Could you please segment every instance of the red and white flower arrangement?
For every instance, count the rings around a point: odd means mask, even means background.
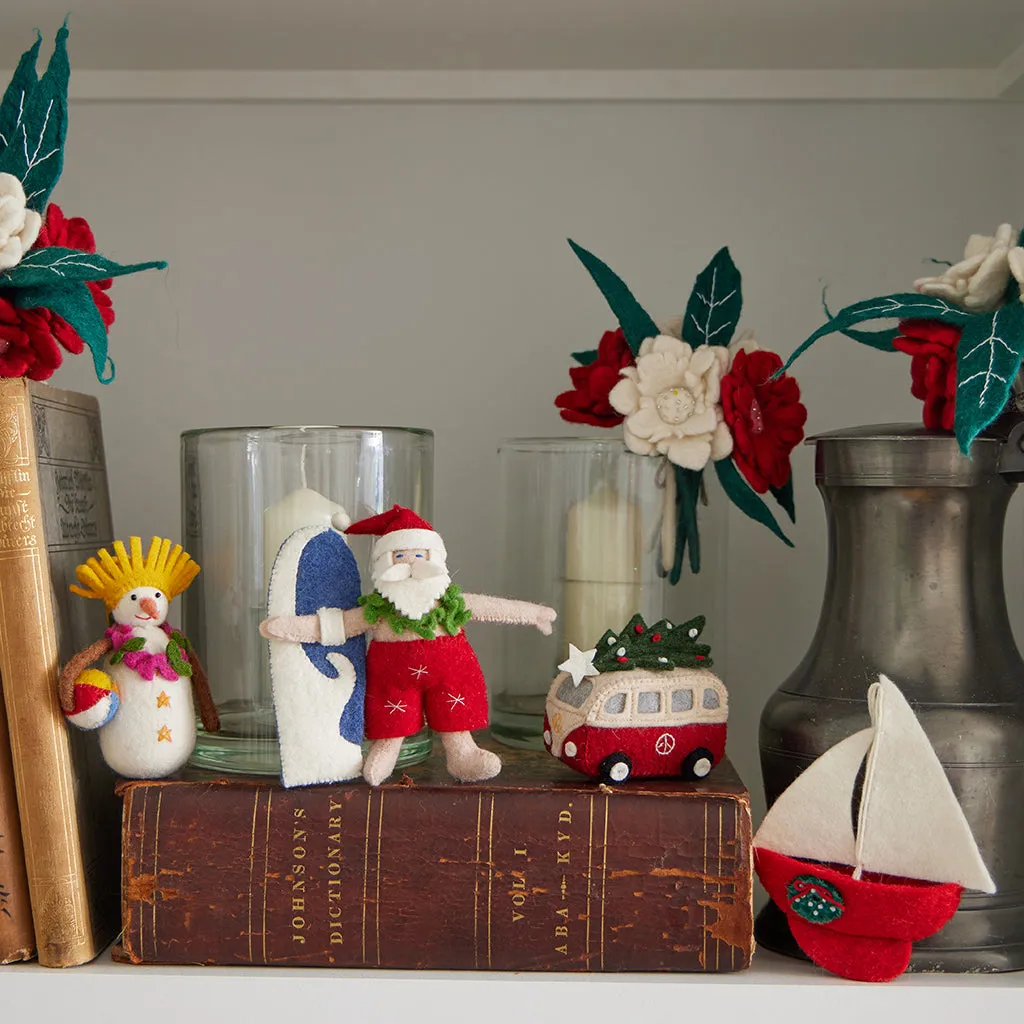
[[[70,71],[66,49],[67,25],[58,32],[54,52],[42,77],[37,79],[36,65],[42,37],[23,55],[0,102],[0,377],[27,377],[34,380],[47,380],[63,362],[63,351],[77,354],[89,347],[98,378],[105,383],[113,379],[113,365],[107,354],[107,334],[115,315],[108,293],[114,277],[166,266],[162,261],[123,266],[97,253],[93,232],[84,218],[66,218],[58,205],[47,202],[62,170],[68,111],[67,94]]]
[[[911,357],[911,393],[923,402],[922,419],[926,428],[954,433],[963,453],[968,454],[975,438],[998,421],[1008,407],[1024,356],[1024,230],[1017,235],[1010,224],[1001,224],[993,236],[973,235],[967,241],[963,259],[948,266],[941,274],[917,279],[913,292],[896,293],[855,302],[834,314],[802,343],[786,363],[787,369],[807,348],[826,335],[839,333],[878,350],[903,352]],[[864,331],[862,324],[894,319],[898,326]]]
[[[620,329],[604,333],[597,349],[573,354],[579,365],[569,369],[573,388],[556,396],[555,403],[565,421],[604,427],[622,426],[624,444],[636,454],[664,458],[673,470],[665,498],[676,523],[674,550],[663,553],[663,566],[672,583],[679,580],[686,549],[691,571],[700,572],[700,556],[696,514],[705,469],[712,464],[727,496],[743,511],[790,544],[761,495],[769,493],[793,521],[795,515],[790,454],[801,440],[807,415],[796,380],[782,372],[782,358],[760,348],[749,333],[735,336],[742,305],[741,275],[724,247],[697,277],[682,318],[659,328],[613,271],[592,254],[569,241],[620,321]]]

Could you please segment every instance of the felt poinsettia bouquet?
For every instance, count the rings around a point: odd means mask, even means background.
[[[861,301],[841,309],[799,346],[786,364],[786,368],[819,338],[836,332],[878,350],[903,352],[911,357],[911,392],[923,402],[923,423],[927,428],[954,432],[963,453],[968,454],[972,441],[999,418],[1006,408],[1024,356],[1024,307],[1021,290],[1024,278],[1024,230],[1017,236],[1010,224],[1002,224],[993,236],[972,235],[968,240],[962,260],[947,267],[941,274],[917,279],[913,292],[896,293]],[[879,330],[862,330],[858,325],[879,320],[897,320],[899,325]]]
[[[768,493],[793,521],[795,513],[790,453],[802,439],[806,415],[796,380],[784,373],[780,356],[760,348],[750,333],[736,334],[742,306],[742,280],[727,248],[722,248],[695,280],[682,317],[659,328],[622,281],[605,263],[570,240],[571,245],[602,293],[621,326],[604,334],[597,349],[572,354],[579,365],[569,370],[573,388],[557,396],[555,404],[568,422],[612,428],[622,425],[624,442],[631,452],[664,460],[665,510],[676,529],[662,532],[661,566],[672,584],[679,580],[687,550],[691,572],[700,572],[700,548],[696,509],[704,491],[703,475],[711,463],[726,495],[744,513],[764,525],[791,546],[762,496]]]
[[[79,217],[68,218],[49,198],[61,174],[68,120],[67,96],[70,71],[66,47],[68,32],[66,25],[58,31],[54,51],[43,76],[37,78],[36,65],[42,38],[23,54],[0,103],[0,376],[47,380],[62,363],[64,350],[76,354],[89,347],[98,378],[105,383],[113,379],[114,367],[107,354],[107,333],[115,315],[108,292],[114,277],[166,266],[163,262],[121,265],[97,253],[94,236],[87,222]]]

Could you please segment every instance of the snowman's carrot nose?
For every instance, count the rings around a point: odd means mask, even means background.
[[[155,600],[150,597],[146,596],[139,599],[139,605],[144,612],[152,618],[158,617],[159,613],[159,609]]]

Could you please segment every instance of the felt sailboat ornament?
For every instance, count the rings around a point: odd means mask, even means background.
[[[814,963],[839,976],[862,981],[888,981],[906,971],[913,943],[934,934],[955,914],[964,888],[990,893],[996,890],[961,808],[927,736],[900,690],[884,675],[867,691],[871,726],[844,739],[815,760],[775,801],[754,838],[755,866],[764,888],[786,916],[795,941]]]

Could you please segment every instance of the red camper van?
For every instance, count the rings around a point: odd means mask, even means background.
[[[567,765],[612,785],[634,778],[677,776],[695,780],[705,777],[724,755],[728,712],[726,688],[719,678],[707,669],[678,668],[665,672],[638,670],[604,673],[582,679],[578,686],[565,671],[555,678],[547,697],[543,737],[546,748]]]

